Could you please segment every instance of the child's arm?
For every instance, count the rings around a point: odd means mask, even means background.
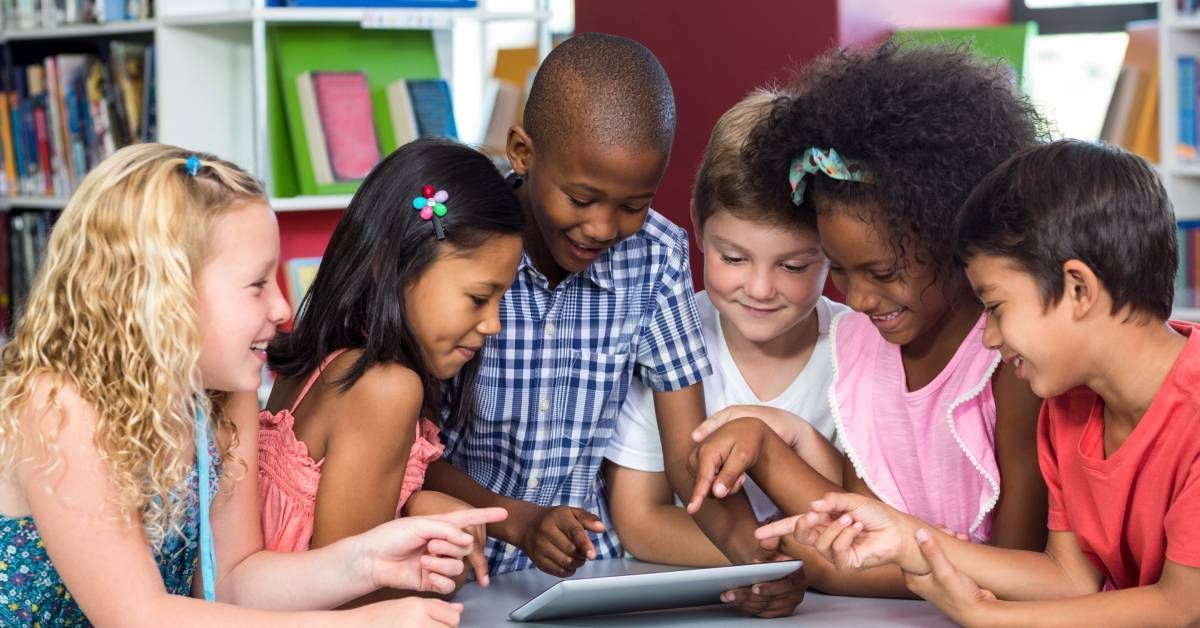
[[[681,496],[692,496],[687,509],[713,543],[734,563],[753,562],[765,557],[753,535],[757,523],[748,500],[744,495],[735,495],[728,500],[729,492],[713,493],[719,500],[706,500],[708,489],[702,486],[703,477],[692,475],[688,467],[694,444],[690,436],[705,417],[702,384],[695,384],[680,390],[669,392],[654,391],[653,398],[662,442],[664,463],[668,479],[675,492]],[[730,478],[728,486],[732,488],[741,471]]]
[[[1039,551],[1045,547],[1047,536],[1047,486],[1038,466],[1037,423],[1042,400],[1033,394],[1027,383],[1017,378],[1011,365],[1006,364],[997,372],[993,384],[997,415],[995,430],[996,459],[1000,475],[1001,493],[993,514],[991,545],[998,547]]]
[[[609,508],[613,523],[624,547],[639,560],[675,565],[702,567],[728,565],[729,561],[712,543],[683,508],[675,505],[673,492],[664,472],[639,471],[606,460],[605,469]]]
[[[952,563],[981,587],[1007,599],[1051,599],[1084,595],[1099,591],[1104,578],[1079,549],[1073,533],[1051,532],[1045,552],[1005,549],[960,540],[873,499],[850,493],[832,493],[812,503],[813,512],[764,525],[756,534],[762,539],[789,534],[794,542],[812,546],[840,569],[852,570],[894,563],[910,574],[928,574],[931,569],[917,542],[918,533],[937,537],[939,545]]]
[[[214,625],[277,626],[382,625],[370,622],[398,623],[419,616],[446,624],[456,623],[461,608],[438,600],[404,600],[345,613],[270,613],[167,594],[139,518],[122,519],[106,466],[92,440],[97,420],[96,411],[67,383],[57,392],[57,409],[48,409],[49,381],[41,383],[21,419],[28,433],[55,428],[60,466],[49,472],[42,466],[44,451],[28,451],[20,455],[16,472],[47,552],[61,578],[91,622],[96,625],[201,627]],[[397,566],[396,561],[380,562],[364,551],[389,547],[376,536],[375,541],[328,548],[322,555],[326,560],[293,560],[285,569],[250,580],[262,588],[292,589],[291,596],[320,597],[316,586],[340,586],[351,591],[350,597],[373,584],[368,577],[380,566]],[[257,532],[256,438],[242,438],[236,453],[247,465],[247,481],[239,482],[230,502],[245,506],[243,532],[250,531],[251,541],[231,542],[224,526],[213,529],[219,553],[261,542],[261,533]],[[448,552],[454,545],[465,552],[469,545],[455,525],[427,520],[420,528],[402,532],[396,529],[385,535],[419,543],[413,550],[418,557],[426,542],[441,544]],[[218,557],[219,599],[229,600],[230,570],[235,561],[226,555]],[[255,434],[256,417],[251,429],[241,434]],[[390,547],[401,547],[392,537]]]
[[[693,440],[698,443],[703,442],[708,436],[727,423],[738,418],[757,418],[763,422],[816,471],[835,484],[841,484],[843,456],[835,447],[810,424],[801,417],[789,411],[765,405],[732,405],[710,416],[692,434]]]
[[[603,532],[606,528],[597,516],[582,509],[566,506],[542,507],[532,503],[496,494],[481,486],[468,475],[442,459],[430,465],[426,474],[425,488],[451,495],[477,508],[502,507],[510,514],[503,522],[488,526],[488,535],[520,548],[528,554],[538,568],[547,573],[560,577],[568,577],[587,560],[596,558],[595,548],[585,532]]]
[[[359,534],[310,551],[277,553],[263,551],[257,487],[257,400],[252,392],[232,395],[227,410],[238,428],[238,447],[233,454],[247,466],[214,500],[212,515],[217,564],[217,599],[244,606],[279,609],[311,609],[332,608],[384,587],[449,593],[455,587],[451,578],[462,572],[462,558],[472,550],[474,540],[460,529],[502,518],[500,511],[469,511],[419,519],[392,520]],[[435,574],[428,573],[429,566],[423,563],[407,576],[395,562],[404,559],[400,539],[413,535],[433,521],[440,528],[455,527],[455,548],[438,541],[430,541],[429,551],[438,555]]]
[[[332,404],[326,404],[333,419],[327,437],[315,507],[313,530],[310,547],[314,549],[362,532],[395,518],[409,454],[414,441],[423,403],[423,386],[419,376],[411,370],[399,365],[377,365],[366,370],[350,389],[338,395]]]
[[[923,557],[932,570],[928,575],[908,577],[911,588],[936,605],[956,622],[968,626],[1017,625],[1062,626],[1095,625],[1136,625],[1191,626],[1200,624],[1200,599],[1194,593],[1200,589],[1200,569],[1166,560],[1160,579],[1155,584],[1114,591],[1101,592],[1069,598],[1039,601],[998,601],[990,591],[982,589],[969,577],[958,569],[942,550],[944,541],[924,534],[919,546]]]

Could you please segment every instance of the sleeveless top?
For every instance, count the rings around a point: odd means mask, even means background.
[[[32,517],[7,517],[0,514],[0,626],[7,628],[43,626],[70,627],[91,625],[54,568]],[[171,594],[186,596],[191,594],[192,578],[198,564],[199,544],[199,480],[197,470],[193,469],[184,498],[187,502],[186,516],[181,529],[182,533],[168,536],[153,554],[166,589]],[[210,441],[209,454],[214,463],[210,468],[209,480],[213,496],[217,492],[220,470],[220,454],[214,442]]]
[[[828,393],[840,444],[852,462],[856,473],[883,502],[933,525],[941,524],[981,542],[990,539],[992,512],[999,498],[1000,484],[994,441],[996,406],[991,384],[992,376],[1001,361],[999,352],[983,347],[984,317],[978,321],[940,373],[921,390],[908,391],[899,346],[886,341],[866,315],[849,311],[834,320],[830,334],[833,343],[834,379]]]
[[[265,549],[272,551],[303,551],[308,549],[313,532],[317,492],[324,460],[314,462],[305,443],[297,439],[294,432],[294,412],[327,366],[346,350],[339,350],[329,355],[313,373],[289,408],[273,414],[265,409],[259,413],[259,490]],[[417,432],[408,458],[399,501],[396,507],[397,518],[410,495],[421,488],[428,465],[441,458],[443,450],[437,426],[425,418],[421,418],[416,428]]]

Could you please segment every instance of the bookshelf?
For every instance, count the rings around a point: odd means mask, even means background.
[[[461,141],[481,145],[490,108],[484,88],[490,79],[497,46],[535,45],[542,57],[550,50],[551,0],[479,0],[478,8],[458,9],[383,8],[301,8],[269,6],[269,0],[153,0],[154,18],[21,29],[10,19],[0,30],[0,67],[8,77],[14,64],[38,64],[40,58],[92,49],[107,41],[136,41],[153,45],[156,140],[218,155],[250,170],[272,189],[271,206],[279,213],[284,259],[319,255],[338,216],[351,200],[352,194],[299,195],[294,187],[276,195],[272,186],[278,180],[274,160],[291,145],[279,137],[286,133],[275,74],[278,64],[274,35],[285,30],[302,28],[362,32],[363,38],[412,37],[415,32],[433,43],[430,67],[449,84]],[[15,191],[0,198],[0,220],[11,222],[23,213],[63,209],[67,196],[32,196]],[[14,259],[6,247],[0,246],[0,282],[0,296],[12,287]],[[2,312],[0,316],[0,334],[8,327]],[[0,310],[8,309],[0,298]]]
[[[1179,10],[1177,0],[1159,0],[1159,70],[1161,74],[1159,104],[1161,159],[1159,172],[1172,200],[1178,221],[1200,221],[1200,160],[1182,158],[1178,151],[1181,123],[1181,96],[1178,60],[1182,56],[1200,57],[1200,13],[1186,14]],[[1177,285],[1178,295],[1173,317],[1185,320],[1200,321],[1200,308],[1194,295],[1188,294],[1185,277],[1190,273],[1186,268],[1180,267],[1181,281]],[[1192,255],[1200,255],[1200,251],[1192,251]]]

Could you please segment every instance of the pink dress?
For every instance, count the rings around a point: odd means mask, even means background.
[[[841,447],[852,462],[856,473],[881,500],[932,525],[942,524],[979,542],[990,540],[992,514],[1000,493],[1000,477],[995,455],[996,406],[991,384],[992,375],[1000,363],[999,353],[982,346],[984,319],[978,321],[944,369],[927,385],[916,391],[908,391],[899,347],[884,340],[866,315],[850,312],[835,318],[830,331],[834,361],[834,381],[830,388],[830,401]]]
[[[273,414],[265,410],[259,413],[259,489],[265,549],[272,551],[303,551],[308,549],[313,530],[317,492],[324,460],[313,461],[305,443],[297,439],[294,432],[294,412],[328,364],[345,350],[330,354],[311,376],[289,409]],[[444,448],[439,439],[437,426],[422,417],[417,427],[417,434],[409,454],[396,515],[412,493],[421,488],[428,465],[440,458]]]

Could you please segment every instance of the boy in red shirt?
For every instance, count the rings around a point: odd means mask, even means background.
[[[760,528],[758,538],[786,536],[815,547],[841,568],[858,569],[893,561],[904,569],[909,587],[938,606],[954,620],[965,625],[1080,625],[1101,624],[1194,625],[1200,622],[1200,420],[1200,326],[1169,321],[1177,262],[1176,224],[1166,192],[1147,163],[1117,148],[1062,140],[1018,153],[981,182],[959,214],[959,255],[966,262],[968,278],[989,315],[984,343],[999,350],[1045,401],[1039,421],[1039,463],[1049,488],[1049,538],[1045,552],[1016,551],[968,543],[862,495],[832,494],[812,504],[815,511]]]

